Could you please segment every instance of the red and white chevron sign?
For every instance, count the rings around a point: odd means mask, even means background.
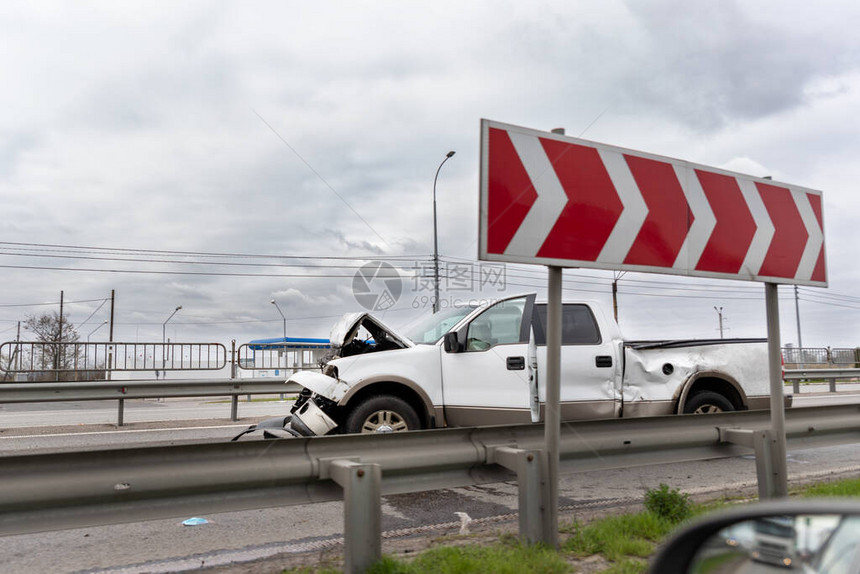
[[[479,257],[483,260],[666,273],[697,276],[742,279],[776,283],[827,286],[821,192],[677,160],[545,132],[482,120],[480,247]]]

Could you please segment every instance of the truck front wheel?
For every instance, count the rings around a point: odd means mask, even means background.
[[[413,408],[404,400],[394,396],[386,395],[376,395],[368,398],[357,405],[346,418],[345,429],[347,433],[375,433],[398,432],[420,429],[419,417]]]
[[[712,391],[700,391],[693,394],[687,401],[684,407],[684,414],[705,414],[723,412],[728,412],[736,410],[733,404],[727,398],[720,394]]]

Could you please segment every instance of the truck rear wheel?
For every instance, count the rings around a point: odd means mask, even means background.
[[[377,395],[369,398],[358,404],[347,417],[345,424],[346,433],[360,433],[365,434],[376,433],[401,432],[420,429],[419,417],[413,408],[405,401],[398,397],[387,395]]]
[[[736,410],[733,404],[727,398],[720,394],[712,391],[699,391],[690,396],[684,407],[684,414],[706,414],[722,412],[728,412]]]

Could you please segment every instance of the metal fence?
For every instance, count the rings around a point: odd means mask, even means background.
[[[782,348],[783,361],[787,368],[797,365],[811,366],[816,365],[820,365],[824,367],[831,365],[838,366],[843,366],[856,365],[860,364],[860,348],[832,348],[828,347],[820,348],[807,348],[786,347]]]
[[[330,344],[304,341],[295,342],[247,343],[228,351],[224,345],[217,343],[64,342],[9,341],[0,345],[0,372],[33,375],[41,373],[79,373],[73,380],[90,380],[104,378],[104,371],[174,371],[221,370],[230,362],[243,370],[278,370],[293,371],[317,368],[330,352]],[[844,367],[860,366],[860,348],[806,348],[784,347],[781,352],[785,368]]]
[[[40,378],[39,375],[54,375],[75,373],[74,377],[64,376],[63,379],[86,380],[104,379],[107,371],[146,371],[221,370],[228,364],[228,352],[224,345],[217,343],[66,342],[59,343],[47,342],[13,341],[0,344],[0,370],[7,374],[11,373],[28,375],[28,379]]]

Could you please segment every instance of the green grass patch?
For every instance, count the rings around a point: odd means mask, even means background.
[[[652,554],[657,543],[675,528],[676,523],[650,512],[612,516],[596,520],[586,525],[581,525],[576,522],[563,525],[559,530],[563,533],[569,533],[569,537],[562,545],[562,550],[579,557],[600,554],[612,562],[619,562],[628,557],[646,558]]]
[[[681,493],[678,488],[671,489],[665,483],[661,483],[657,489],[649,489],[646,493],[644,499],[644,505],[647,510],[655,515],[668,520],[673,523],[678,523],[690,517],[692,512],[692,504],[690,500],[689,495]]]
[[[386,556],[368,570],[368,574],[463,574],[493,572],[503,574],[535,573],[559,574],[573,572],[572,567],[554,550],[541,545],[527,545],[516,540],[515,542],[501,542],[488,546],[461,546],[441,547],[427,550],[411,561],[407,562]]]
[[[860,496],[860,479],[848,479],[835,482],[822,483],[811,485],[804,487],[800,490],[800,495],[804,497],[856,497]]]

